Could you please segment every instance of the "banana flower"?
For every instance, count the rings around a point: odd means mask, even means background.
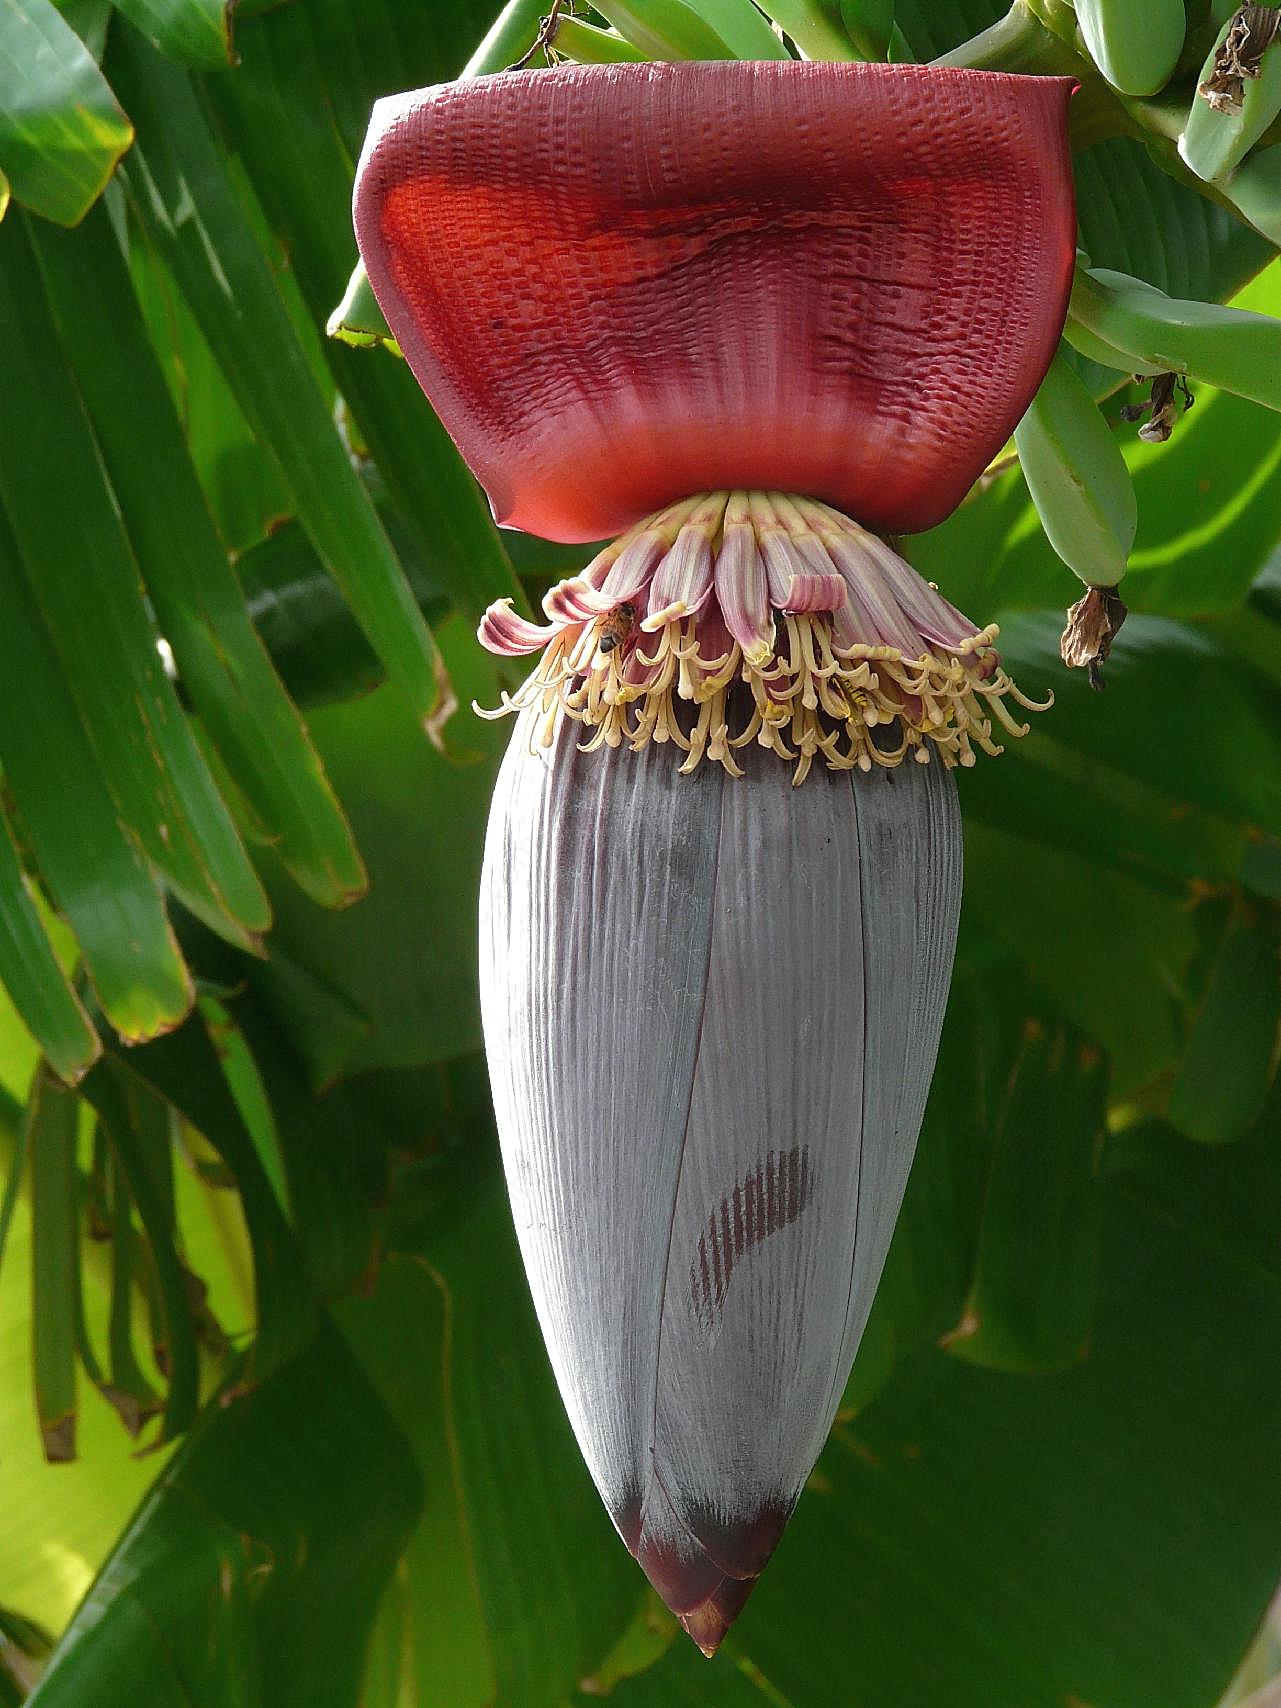
[[[481,895],[482,1005],[493,1096],[517,1234],[548,1351],[584,1458],[623,1540],[699,1646],[713,1653],[771,1555],[832,1422],[873,1299],[911,1163],[946,1004],[959,905],[962,860],[953,770],[1026,728],[1013,708],[1029,706],[1000,663],[996,627],[971,624],[888,543],[946,517],[1013,431],[1052,357],[1066,310],[1076,237],[1065,127],[1070,81],[917,67],[774,62],[562,68],[447,85],[379,102],[360,168],[354,213],[361,250],[391,330],[503,523],[568,543],[614,538],[582,572],[551,588],[540,624],[495,605],[479,636],[497,654],[543,656],[504,708],[518,715],[491,811]]]

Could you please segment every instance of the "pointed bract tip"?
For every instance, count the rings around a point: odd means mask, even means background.
[[[752,1592],[787,1523],[791,1508],[770,1504],[745,1523],[700,1525],[701,1537],[696,1539],[683,1529],[678,1540],[642,1531],[629,1545],[651,1583],[697,1646],[709,1657],[715,1653]]]
[[[758,1578],[742,1579],[725,1578],[718,1590],[696,1609],[678,1616],[681,1625],[704,1655],[709,1659],[713,1657],[756,1586]]]

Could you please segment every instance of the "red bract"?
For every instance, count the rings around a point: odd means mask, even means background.
[[[411,366],[504,523],[565,542],[607,537],[687,494],[724,488],[779,490],[825,500],[882,533],[923,530],[946,517],[1015,427],[1044,373],[1064,320],[1076,237],[1065,123],[1071,80],[904,66],[724,62],[561,69],[478,79],[393,98],[377,105],[356,189],[356,230],[375,292]]]

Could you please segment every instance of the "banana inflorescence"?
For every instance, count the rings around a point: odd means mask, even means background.
[[[1223,27],[1199,77],[1197,92],[1177,146],[1183,161],[1203,180],[1217,182],[1228,177],[1281,112],[1281,8],[1248,4],[1239,8]]]
[[[1165,86],[1175,69],[1184,43],[1186,23],[1183,0],[1147,0],[1141,5],[1134,0],[1075,0],[1076,16],[1088,53],[1106,80],[1119,91],[1132,96],[1151,95]]]
[[[1055,358],[1033,402],[1013,434],[1022,469],[1045,533],[1058,556],[1090,587],[1114,587],[1124,575],[1137,524],[1137,506],[1133,483],[1116,438],[1080,377],[1061,354]]]

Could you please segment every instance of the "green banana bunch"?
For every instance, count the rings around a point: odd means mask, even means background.
[[[1094,355],[1100,343],[1122,359],[1109,364],[1134,373],[1172,373],[1192,378],[1281,412],[1281,319],[1215,304],[1176,299],[1133,277],[1101,268],[1088,269],[1077,266],[1065,336],[1082,354]]]
[[[1108,83],[1123,93],[1134,96],[1150,95],[1162,89],[1174,72],[1184,43],[1186,21],[1183,0],[1099,0],[1075,0],[1076,18],[1090,56]]]
[[[1281,10],[1271,6],[1242,5],[1222,28],[1198,80],[1198,89],[1178,143],[1179,154],[1190,169],[1206,182],[1227,178],[1281,111]]]
[[[1137,524],[1137,504],[1132,480],[1117,440],[1080,378],[1061,354],[1056,356],[1037,394],[1013,435],[1024,477],[1050,544],[1058,555],[1088,587],[1114,587],[1124,575]]]
[[[1225,188],[1228,197],[1247,220],[1276,246],[1281,247],[1281,145],[1276,145],[1257,151],[1244,161]]]

